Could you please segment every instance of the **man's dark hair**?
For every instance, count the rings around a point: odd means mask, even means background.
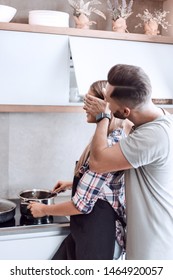
[[[107,79],[109,84],[115,87],[113,91],[110,96],[111,98],[115,98],[124,104],[131,107],[131,108],[135,108],[137,106],[146,102],[151,96],[151,83],[149,78],[143,70],[142,68],[136,66],[123,64],[117,64],[110,69],[108,73],[108,79]]]

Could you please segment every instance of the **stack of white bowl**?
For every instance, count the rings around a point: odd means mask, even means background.
[[[29,24],[34,25],[55,26],[56,27],[69,27],[69,14],[64,12],[48,10],[31,10],[33,11],[29,11]]]
[[[17,11],[16,9],[10,6],[4,5],[0,5],[0,22],[10,22],[15,15]]]

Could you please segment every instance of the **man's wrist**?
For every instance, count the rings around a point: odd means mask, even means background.
[[[100,113],[96,115],[96,121],[97,123],[101,121],[102,119],[106,118],[110,120],[111,120],[111,115],[107,113]]]

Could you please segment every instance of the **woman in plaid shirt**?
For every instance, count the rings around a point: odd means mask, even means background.
[[[125,224],[125,208],[124,185],[124,171],[101,174],[89,171],[88,161],[90,150],[90,143],[85,149],[76,165],[73,182],[65,182],[59,181],[54,188],[54,191],[60,192],[72,187],[72,197],[70,201],[52,205],[40,204],[35,202],[30,204],[29,207],[34,217],[41,217],[47,215],[70,216],[70,225],[71,233],[67,236],[54,256],[53,259],[70,259],[87,260],[91,259],[96,260],[109,259],[113,259],[114,253],[115,239],[121,248],[125,248],[125,234],[124,230]],[[116,119],[112,115],[110,122],[110,126],[108,138],[108,145],[111,146],[125,136],[123,126],[124,122],[122,120]],[[104,100],[103,90],[105,87],[107,81],[103,80],[104,81],[97,81],[91,85],[88,93]],[[96,123],[96,117],[86,110],[88,124],[89,123]]]

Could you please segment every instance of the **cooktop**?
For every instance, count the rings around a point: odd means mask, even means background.
[[[26,216],[21,215],[20,210],[20,199],[10,199],[10,201],[13,201],[17,205],[14,218],[8,221],[9,222],[0,223],[0,228],[10,227],[25,226],[32,225],[51,224],[56,223],[60,224],[69,223],[69,219],[65,216],[48,216],[41,218],[28,217]]]

